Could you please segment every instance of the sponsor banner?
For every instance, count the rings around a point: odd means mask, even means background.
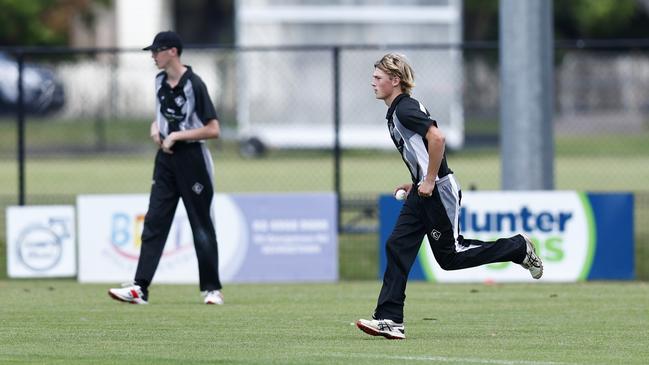
[[[7,260],[8,276],[12,278],[63,277],[71,277],[76,275],[75,218],[74,206],[11,206],[6,209],[7,245]]]
[[[213,202],[213,213],[219,249],[219,270],[222,282],[278,282],[335,281],[338,277],[336,210],[335,194],[305,194],[215,194]],[[77,206],[79,213],[79,282],[109,282],[132,281],[137,267],[141,243],[141,235],[148,203],[148,195],[84,195],[77,198]],[[158,283],[198,283],[198,269],[191,229],[183,203],[180,200],[154,281]]]
[[[544,262],[543,281],[570,282],[590,279],[625,280],[634,278],[633,195],[628,193],[587,193],[568,191],[546,192],[463,192],[459,224],[461,234],[467,238],[490,241],[524,232],[535,242],[537,253]],[[533,281],[528,271],[513,263],[496,263],[462,270],[446,271],[439,267],[425,236],[418,256],[408,278],[444,282],[477,282],[481,281],[516,282]],[[380,211],[381,255],[380,276],[385,269],[386,263],[384,246],[400,213],[402,203],[387,195],[381,197],[379,203]]]

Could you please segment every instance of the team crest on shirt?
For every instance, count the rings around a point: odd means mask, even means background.
[[[179,107],[182,107],[186,101],[184,97],[181,95],[180,95],[174,98],[174,100],[175,104]]]

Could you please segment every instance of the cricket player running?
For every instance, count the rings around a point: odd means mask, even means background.
[[[359,329],[372,336],[381,336],[391,339],[406,339],[403,312],[408,274],[417,256],[423,238],[426,234],[435,258],[443,270],[457,270],[497,262],[513,261],[529,271],[534,279],[539,279],[543,273],[542,262],[536,254],[533,242],[523,234],[490,242],[466,239],[459,232],[458,224],[461,196],[460,187],[446,161],[444,136],[424,106],[409,95],[414,85],[414,73],[404,56],[392,53],[384,56],[374,64],[373,80],[371,84],[377,99],[383,100],[389,108],[386,116],[389,133],[411,175],[412,183],[400,185],[394,190],[405,189],[408,194],[394,228],[386,243],[387,265],[376,308],[372,319],[360,319],[355,323]]]
[[[140,255],[134,281],[121,288],[109,289],[109,295],[116,300],[137,304],[148,304],[149,288],[162,255],[179,199],[182,198],[192,230],[194,244],[198,262],[200,288],[206,304],[223,304],[222,288],[218,270],[218,250],[215,230],[211,215],[211,206],[213,195],[213,161],[203,139],[218,138],[220,131],[216,112],[203,82],[190,66],[183,65],[180,60],[183,47],[181,39],[174,31],[157,33],[152,44],[142,50],[150,50],[157,67],[162,70],[156,77],[156,118],[150,126],[150,137],[159,148],[155,158],[153,179],[148,210],[145,217]]]

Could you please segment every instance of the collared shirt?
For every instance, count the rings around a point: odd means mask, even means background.
[[[410,172],[413,183],[417,184],[423,181],[427,173],[429,159],[428,148],[428,143],[425,137],[429,127],[433,125],[437,128],[437,122],[430,118],[430,114],[424,106],[420,102],[406,94],[400,94],[393,101],[389,108],[386,116],[388,128],[392,139],[402,158]],[[445,154],[444,153],[436,180],[453,172],[448,168]]]
[[[199,128],[205,125],[205,123],[212,119],[217,119],[217,115],[205,85],[201,78],[193,72],[191,66],[186,66],[187,69],[180,79],[177,85],[172,88],[167,82],[167,74],[164,70],[158,74],[155,81],[156,87],[156,101],[157,121],[161,136],[163,139],[172,132]]]

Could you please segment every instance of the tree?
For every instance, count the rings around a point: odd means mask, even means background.
[[[647,36],[646,30],[649,28],[645,27],[644,36],[641,29],[634,29],[633,24],[634,18],[642,17],[646,20],[647,16],[645,10],[634,0],[558,0],[554,2],[555,34],[555,39],[602,38],[629,38]]]
[[[71,19],[75,16],[80,16],[87,22],[94,21],[92,9],[95,4],[107,6],[111,0],[40,0],[36,1],[14,0],[0,0],[0,46],[45,46],[66,45],[68,41]]]
[[[649,38],[649,0],[553,0],[555,39],[574,39],[613,38]],[[498,39],[498,24],[499,0],[464,0],[464,27],[465,41],[494,41]]]

